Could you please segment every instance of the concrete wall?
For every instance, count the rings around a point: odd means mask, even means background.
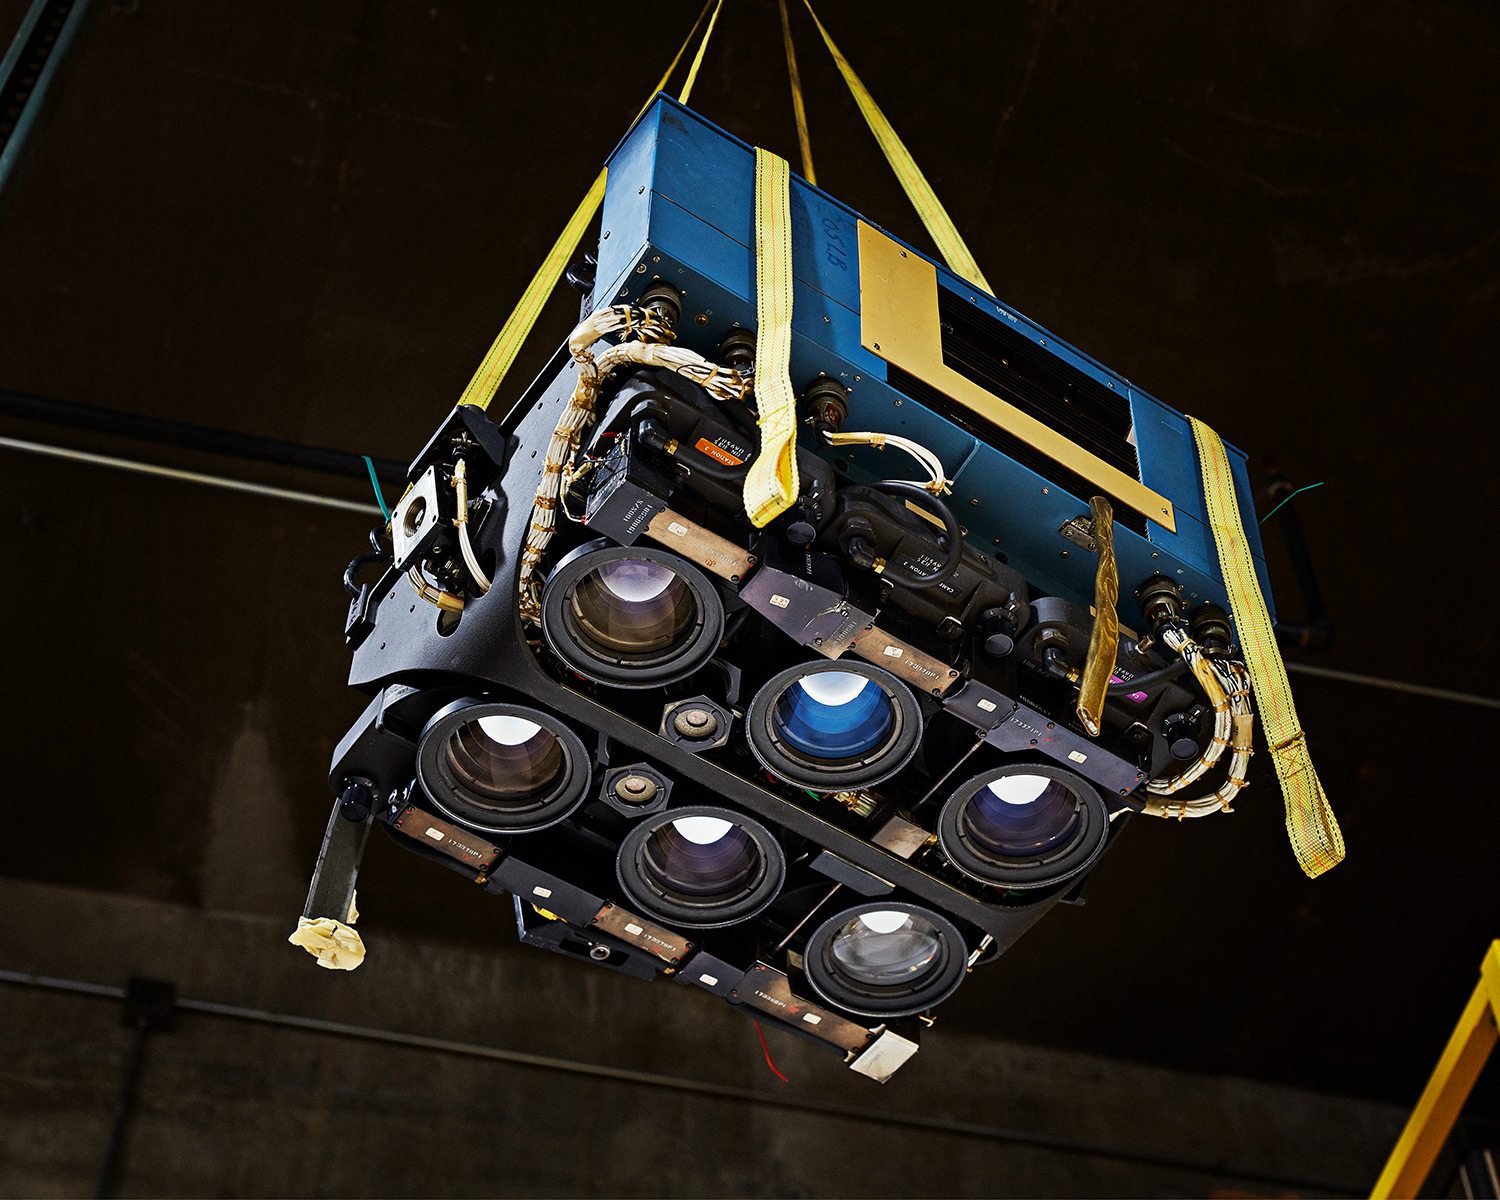
[[[757,1099],[729,1099],[189,1012],[148,1042],[118,1185],[121,1195],[1244,1195],[1319,1194],[1319,1190],[1265,1175],[1367,1188],[1404,1117],[1394,1107],[1229,1078],[1196,1075],[943,1031],[941,1020],[916,1057],[884,1088],[852,1074],[815,1046],[773,1034],[770,1049],[790,1084],[769,1074],[751,1022],[708,995],[663,981],[649,985],[535,951],[483,953],[439,940],[414,941],[366,927],[370,959],[352,975],[325,971],[284,941],[292,923],[0,879],[0,968],[116,985],[133,973],[173,980],[184,997],[446,1038],[752,1090]],[[89,1194],[98,1173],[129,1039],[119,1002],[0,983],[0,1195]],[[909,1126],[902,1115],[920,1114],[1226,1165],[1216,1174]],[[853,1106],[865,1115],[815,1113],[784,1108],[784,1099]]]

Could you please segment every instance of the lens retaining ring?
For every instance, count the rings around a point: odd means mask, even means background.
[[[810,935],[803,953],[803,969],[812,988],[827,1002],[853,1013],[874,1018],[893,1018],[921,1013],[951,996],[965,977],[968,951],[963,934],[948,917],[923,905],[877,897],[825,919]],[[943,943],[945,957],[930,971],[907,988],[881,988],[850,979],[831,963],[832,941],[845,924],[867,912],[901,912],[920,917],[931,924]]]
[[[620,689],[646,689],[683,679],[704,665],[720,646],[725,622],[723,603],[716,587],[693,563],[669,551],[644,545],[623,546],[603,537],[574,548],[554,566],[544,587],[541,602],[541,629],[549,647],[569,668],[595,682]],[[624,652],[606,653],[592,647],[575,627],[571,600],[577,586],[594,570],[622,558],[646,561],[668,568],[682,580],[694,599],[697,623],[677,648],[635,658]]]
[[[850,790],[873,785],[886,780],[905,767],[916,752],[922,732],[922,716],[917,700],[905,683],[879,667],[849,659],[830,660],[822,659],[792,666],[772,677],[752,698],[745,717],[746,738],[755,757],[773,775],[787,783],[825,793]],[[792,684],[810,674],[837,672],[860,675],[879,685],[891,702],[896,732],[881,747],[848,764],[818,764],[788,747],[775,730],[774,718],[777,703]]]
[[[1022,762],[991,769],[968,779],[945,803],[938,817],[937,830],[941,852],[963,873],[983,883],[1019,890],[1048,887],[1087,869],[1103,851],[1109,828],[1109,810],[1098,790],[1077,773],[1050,764]],[[964,807],[982,788],[1004,777],[1028,774],[1053,780],[1066,786],[1078,799],[1079,827],[1064,845],[1036,856],[1003,856],[976,845],[964,832],[961,819]]]
[[[616,877],[629,899],[646,913],[672,925],[700,928],[717,928],[732,925],[756,915],[773,901],[780,891],[786,872],[785,852],[769,830],[759,822],[730,809],[714,806],[686,806],[666,809],[640,821],[621,842],[616,861]],[[666,824],[687,817],[709,817],[729,821],[747,834],[760,852],[761,870],[735,900],[711,904],[695,901],[680,894],[666,895],[660,885],[653,883],[643,861],[650,838]]]
[[[591,775],[590,757],[582,741],[571,729],[549,713],[514,704],[466,696],[437,710],[419,736],[416,763],[418,780],[429,799],[443,814],[474,828],[502,834],[529,833],[552,826],[569,816],[587,796]],[[511,813],[498,809],[493,798],[465,796],[462,783],[453,777],[446,752],[449,741],[464,725],[491,716],[517,717],[535,724],[556,738],[564,763],[558,780],[541,799]]]

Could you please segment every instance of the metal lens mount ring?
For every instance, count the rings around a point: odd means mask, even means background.
[[[668,551],[642,545],[624,547],[599,538],[573,550],[555,565],[543,590],[541,624],[548,645],[569,668],[596,682],[619,688],[644,689],[683,679],[701,667],[716,651],[724,632],[724,606],[715,585],[695,565]]]
[[[779,893],[786,873],[785,853],[766,826],[738,812],[714,806],[674,807],[639,822],[622,841],[617,857],[617,877],[628,898],[643,911],[672,925],[712,929],[734,924],[761,912]]]
[[[1109,829],[1108,807],[1095,787],[1073,771],[1047,764],[1019,763],[993,769],[970,778],[945,803],[936,824],[941,850],[959,870],[981,882],[1014,889],[1039,888],[1055,884],[1086,869],[1102,853]]]
[[[804,951],[804,970],[813,989],[828,1002],[854,1013],[871,1017],[898,1017],[922,1012],[950,996],[965,977],[967,949],[962,933],[950,919],[931,909],[911,903],[875,898],[825,919],[810,936]]]
[[[752,751],[763,766],[780,780],[816,791],[834,792],[874,785],[901,771],[916,751],[922,730],[921,710],[911,690],[895,676],[869,664],[844,659],[807,662],[777,673],[752,699],[746,715],[746,733]]]
[[[426,794],[442,812],[472,827],[503,833],[531,832],[551,826],[569,815],[586,796],[591,774],[589,755],[578,736],[554,716],[533,708],[466,697],[443,707],[429,721],[418,740],[417,776]]]

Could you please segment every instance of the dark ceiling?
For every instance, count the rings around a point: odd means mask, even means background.
[[[1326,484],[1296,501],[1340,636],[1324,665],[1473,692],[1496,693],[1494,380],[1500,294],[1500,12],[1494,5],[1304,0],[1226,6],[1089,0],[939,5],[825,2],[821,14],[940,193],[1001,298],[1248,450],[1257,481],[1273,459],[1297,482]],[[639,8],[473,3],[100,2],[27,169],[0,200],[0,387],[405,460],[456,398],[534,269],[692,22],[697,0]],[[339,573],[365,536],[360,517],[0,451],[0,521],[12,576],[4,705],[9,803],[0,872],[219,909],[297,915],[327,809],[325,765],[362,700],[346,689]],[[1140,820],[1105,864],[1086,908],[1060,910],[944,1007],[942,1025],[1182,1066],[1409,1101],[1432,1066],[1497,922],[1496,711],[1294,675],[1300,711],[1350,850],[1346,864],[1312,882],[1296,868],[1266,754],[1234,816],[1173,825]],[[729,0],[692,101],[707,118],[797,161],[775,3]],[[800,8],[794,15],[820,184],[919,247],[926,239]],[[377,840],[361,883],[362,927],[514,948],[502,904]],[[7,420],[0,432],[367,500],[359,483]],[[577,296],[556,296],[506,387],[519,390],[571,325]],[[1268,549],[1284,615],[1300,607],[1275,533]],[[0,36],[16,27],[26,0],[0,0]]]

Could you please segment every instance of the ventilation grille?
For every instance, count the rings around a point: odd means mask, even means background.
[[[940,287],[939,305],[944,363],[951,369],[1053,429],[1132,478],[1139,479],[1139,459],[1131,442],[1132,414],[1126,397],[1058,358],[1011,326]]]
[[[893,388],[1021,464],[1064,491],[1079,499],[1086,510],[1088,497],[1100,494],[1101,489],[1032,446],[955,401],[936,389],[892,364],[887,364],[887,383]],[[1110,494],[1116,524],[1127,528],[1144,537],[1147,533],[1146,517]]]

